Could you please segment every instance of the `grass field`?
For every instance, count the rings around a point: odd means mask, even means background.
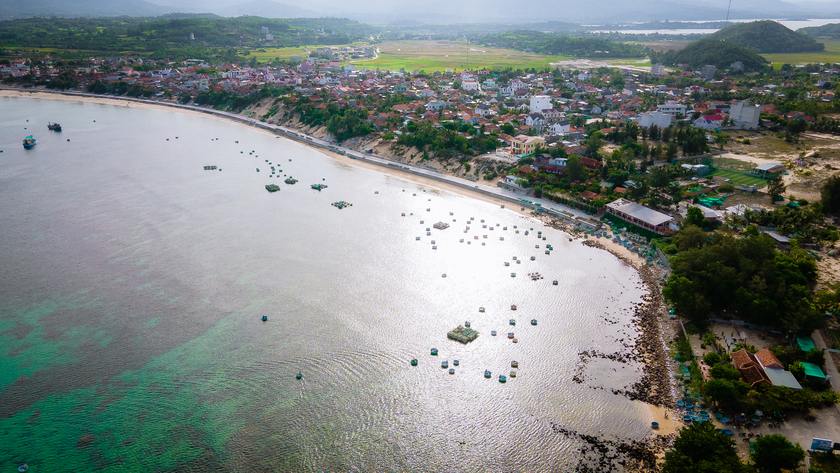
[[[376,60],[363,60],[354,62],[364,67],[397,70],[403,68],[408,71],[419,69],[429,72],[433,71],[491,68],[531,68],[542,69],[549,66],[549,62],[572,59],[566,56],[548,56],[505,49],[483,47],[462,42],[448,41],[414,40],[389,42],[378,45],[380,51]]]
[[[763,57],[774,64],[774,68],[778,70],[785,64],[795,65],[816,62],[840,63],[840,42],[834,42],[822,41],[825,45],[825,51],[819,52],[797,53],[773,54],[762,54]]]
[[[718,176],[726,179],[730,179],[732,185],[744,185],[749,186],[754,184],[759,188],[766,186],[767,182],[763,179],[744,175],[735,171],[720,169],[708,174],[708,177],[714,176]]]
[[[312,46],[276,48],[271,48],[251,49],[249,57],[253,56],[262,61],[274,60],[275,58],[279,58],[281,60],[287,60],[294,56],[309,56],[310,53],[315,54],[317,48],[326,47],[322,45],[314,45]],[[332,45],[340,48],[348,45]]]

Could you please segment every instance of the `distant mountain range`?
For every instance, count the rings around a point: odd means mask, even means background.
[[[0,0],[0,19],[40,16],[79,17],[134,16],[155,16],[178,12],[187,13],[211,13],[222,16],[259,16],[271,18],[306,17],[344,17],[367,23],[390,24],[408,21],[435,25],[459,23],[492,22],[507,23],[539,20],[602,24],[619,22],[672,21],[718,21],[726,19],[729,0],[696,0],[690,4],[676,1],[638,0],[532,0],[526,8],[512,8],[508,0],[428,0],[421,2],[410,0],[369,0],[365,2],[341,2],[337,0],[311,0],[302,6],[268,0],[6,0]],[[734,0],[729,15],[730,19],[779,18],[840,18],[840,2],[817,2],[789,3],[779,0]]]
[[[258,16],[269,18],[297,18],[326,16],[314,11],[270,0],[254,0],[236,4],[217,2],[210,0],[206,2],[188,1],[169,2],[162,0],[154,3],[143,0],[0,0],[0,19],[7,19],[33,17],[112,17],[116,16],[151,17],[177,13],[211,13],[222,17]]]

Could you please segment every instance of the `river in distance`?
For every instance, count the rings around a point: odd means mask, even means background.
[[[48,99],[0,97],[0,400],[0,471],[26,463],[34,471],[565,471],[574,468],[581,442],[555,433],[552,424],[610,438],[641,439],[648,435],[651,415],[645,404],[610,393],[640,379],[639,365],[599,359],[580,368],[580,351],[595,349],[603,353],[624,352],[636,335],[631,308],[644,293],[638,273],[609,253],[586,247],[537,221],[495,205],[343,163],[291,141],[220,119],[162,110]],[[447,339],[447,332],[468,320],[481,335],[467,346]],[[502,384],[497,375],[509,375],[513,359],[519,362],[518,376]],[[24,151],[20,141],[30,133],[38,140],[34,149]],[[50,121],[62,123],[64,132],[46,131]],[[586,383],[571,380],[579,368],[585,370]],[[342,210],[330,204],[343,199],[353,205]],[[451,224],[445,231],[431,228],[437,221]],[[279,184],[280,192],[266,192],[269,183]],[[293,185],[284,184],[284,175],[300,180]],[[544,279],[532,282],[528,273],[540,273]],[[445,359],[456,373],[440,367]]]

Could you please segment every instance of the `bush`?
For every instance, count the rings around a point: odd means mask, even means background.
[[[718,192],[728,193],[730,192],[734,192],[735,188],[734,185],[730,184],[724,184],[718,187]]]
[[[823,351],[817,348],[814,348],[807,352],[805,356],[805,361],[819,366],[824,368],[825,362],[825,355]]]
[[[746,145],[750,145],[751,143],[750,139],[745,139],[741,142]]]

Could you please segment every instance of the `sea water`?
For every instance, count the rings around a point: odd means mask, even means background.
[[[574,383],[583,350],[626,351],[635,334],[629,309],[643,294],[637,272],[606,252],[589,248],[538,222],[495,205],[343,163],[291,141],[217,118],[128,106],[45,99],[1,97],[0,102],[0,351],[0,467],[5,472],[26,462],[34,471],[548,471],[574,467],[580,442],[553,432],[552,425],[615,438],[639,439],[649,434],[650,415],[645,406],[609,392],[639,380],[639,366],[600,360],[584,367],[586,383]],[[481,334],[467,346],[447,339],[446,332],[467,321]],[[518,376],[501,385],[496,376],[509,373],[512,360],[519,361]],[[38,143],[25,151],[20,140],[32,133]],[[452,376],[439,364],[460,360]],[[60,122],[64,132],[48,132],[47,122]],[[330,204],[341,199],[354,205],[341,211]],[[451,226],[443,231],[431,227],[439,220]],[[283,183],[285,175],[300,180],[295,186]],[[269,183],[280,185],[279,193],[266,192]],[[310,189],[310,184],[327,184],[323,192]]]

